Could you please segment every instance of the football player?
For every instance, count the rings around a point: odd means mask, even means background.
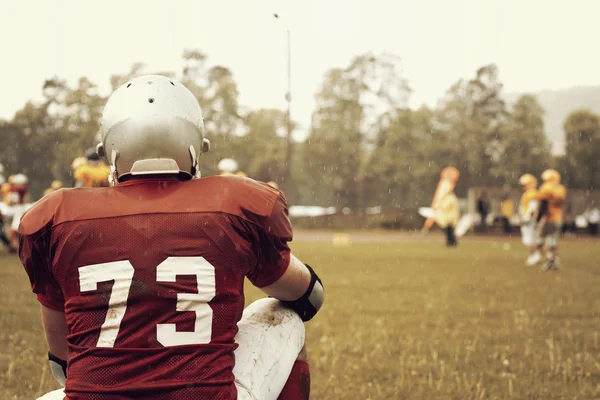
[[[7,249],[11,249],[9,240],[8,239],[5,232],[4,220],[3,213],[5,205],[3,201],[1,203],[0,201],[0,239]],[[2,188],[5,183],[5,179],[3,175],[1,173],[0,176],[0,188]],[[2,200],[5,198],[2,194]],[[2,170],[3,172],[3,168],[2,166]]]
[[[558,255],[558,237],[562,228],[563,218],[563,209],[566,199],[566,188],[560,182],[561,178],[559,172],[553,169],[548,169],[542,173],[541,177],[544,183],[540,187],[538,193],[538,198],[540,202],[538,233],[538,248],[540,252],[546,245],[546,262],[543,267],[544,271],[560,269],[560,263]]]
[[[2,197],[4,204],[8,205],[10,202],[9,194],[11,190],[12,182],[14,178],[14,175],[9,175],[7,180],[1,185],[0,189],[2,196]]]
[[[77,168],[74,172],[75,181],[79,183],[78,187],[109,187],[109,179],[110,169],[101,159],[94,148],[86,150],[86,162]]]
[[[28,186],[29,181],[27,176],[21,173],[9,177],[9,184],[5,198],[5,210],[4,214],[9,217],[11,228],[9,235],[10,249],[8,250],[12,253],[17,251],[19,239],[18,232],[18,228],[20,220],[24,212],[29,208],[30,204],[28,204],[29,199]]]
[[[50,187],[45,190],[43,194],[45,196],[58,190],[62,188],[64,186],[63,185],[62,181],[58,180],[53,180],[50,186]]]
[[[79,181],[75,178],[77,174],[77,170],[87,163],[87,159],[84,157],[78,157],[73,160],[73,161],[71,165],[71,172],[73,179],[73,187],[83,187],[84,183],[80,181]]]
[[[522,243],[527,247],[529,255],[526,262],[528,266],[535,265],[541,261],[541,252],[538,250],[536,236],[536,221],[539,203],[537,199],[538,195],[537,188],[537,180],[532,174],[525,174],[520,177],[519,182],[521,186],[523,193],[520,200],[519,212],[521,219],[521,225]]]
[[[55,377],[65,388],[47,394],[41,399],[91,400],[143,399],[148,400],[237,399],[308,399],[310,378],[304,347],[304,324],[318,312],[324,300],[324,289],[315,271],[292,255],[288,244],[293,235],[285,199],[277,189],[252,180],[218,176],[199,179],[198,157],[210,147],[204,136],[202,115],[195,96],[179,82],[162,76],[150,75],[132,79],[114,92],[104,108],[98,153],[109,160],[111,187],[60,190],[41,199],[22,219],[20,256],[42,309],[42,318],[48,342],[50,366]],[[255,301],[244,310],[244,278],[272,297]]]
[[[220,176],[227,176],[234,175],[237,170],[238,172],[238,163],[233,159],[229,158],[226,158],[221,160],[218,164],[217,168]]]

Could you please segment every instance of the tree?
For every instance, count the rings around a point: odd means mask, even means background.
[[[70,161],[77,157],[82,156],[88,148],[94,147],[101,139],[99,135],[102,112],[106,99],[99,94],[98,87],[84,77],[79,79],[76,89],[67,89],[65,98],[53,116],[56,120],[60,121],[57,127],[60,138],[56,159],[61,160],[60,167],[55,167],[55,175],[63,177],[70,175],[70,163],[64,163],[65,157]]]
[[[361,127],[363,108],[360,102],[360,87],[357,81],[347,78],[343,69],[332,69],[326,75],[321,89],[317,95],[317,108],[313,114],[310,135],[306,146],[305,159],[305,165],[309,171],[308,175],[314,179],[310,184],[310,190],[318,203],[331,205],[335,204],[341,207],[356,207],[359,195],[357,184],[361,161],[362,139]]]
[[[110,80],[111,86],[113,93],[117,89],[122,85],[131,79],[141,74],[145,67],[145,63],[139,63],[139,62],[132,65],[129,72],[123,75],[116,74],[111,76]]]
[[[60,136],[49,113],[47,104],[37,105],[29,102],[21,110],[17,111],[11,123],[4,126],[2,130],[2,140],[8,140],[4,143],[11,143],[2,159],[6,162],[8,171],[12,173],[24,173],[30,178],[30,190],[34,197],[38,197],[51,181],[56,178],[53,171],[57,169],[59,160],[56,159],[56,144],[60,142]]]
[[[470,186],[486,186],[502,184],[506,179],[504,167],[504,155],[506,151],[503,134],[506,127],[508,113],[501,95],[502,85],[499,80],[497,67],[493,64],[479,68],[474,79],[467,81],[461,80],[451,87],[442,101],[436,120],[436,124],[447,136],[446,142],[451,150],[449,155],[448,164],[454,164],[461,172],[461,178],[457,187],[461,192]]]
[[[538,177],[548,166],[551,161],[551,146],[545,134],[543,121],[544,111],[534,95],[521,95],[513,106],[505,133],[504,144],[505,148],[504,163],[506,171],[505,175],[509,181],[514,183],[523,173],[530,173]]]
[[[285,138],[286,126],[286,113],[278,109],[260,109],[262,110],[252,111],[246,116],[245,121],[247,132],[244,136],[238,138],[236,146],[239,150],[236,158],[240,164],[246,166],[245,172],[255,179],[265,182],[272,181],[280,181],[281,177],[281,172],[286,162],[285,156],[286,156],[285,150],[286,142]]]
[[[237,85],[230,70],[221,66],[214,66],[207,71],[206,77],[195,84],[197,93],[201,93],[203,97],[199,99],[203,113],[206,134],[212,143],[212,150],[202,161],[203,168],[207,171],[216,172],[215,166],[220,159],[227,157],[239,158],[236,144],[239,140],[239,136],[244,133],[243,126],[243,121],[238,109],[238,92]],[[242,168],[246,167],[241,163]]]
[[[567,117],[564,123],[564,128],[566,140],[566,152],[565,163],[568,170],[563,173],[565,176],[565,181],[570,187],[584,189],[592,190],[600,188],[600,116],[588,110],[576,110]]]
[[[386,207],[410,207],[415,208],[427,203],[431,197],[429,193],[439,175],[439,170],[431,165],[430,156],[432,150],[433,120],[433,112],[426,107],[422,107],[418,110],[414,111],[408,109],[397,111],[392,119],[383,119],[380,123],[381,128],[376,140],[365,171],[366,185],[365,200],[367,205],[372,206],[380,205]]]
[[[335,204],[341,207],[360,208],[363,204],[363,171],[367,158],[369,143],[378,133],[378,122],[383,114],[393,116],[399,110],[406,107],[409,93],[408,85],[400,73],[399,59],[393,55],[383,54],[378,56],[368,53],[354,58],[346,69],[331,69],[325,76],[323,84],[317,95],[317,108],[313,114],[310,135],[306,144],[303,148],[305,152],[305,168],[310,171],[305,176],[319,176],[319,181],[310,183],[312,193],[317,202],[330,205]]]

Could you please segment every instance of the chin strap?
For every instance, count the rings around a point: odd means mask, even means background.
[[[117,183],[118,176],[116,168],[116,162],[118,154],[116,150],[113,149],[111,153],[110,162],[110,173],[108,179],[110,186],[112,186]]]
[[[192,163],[192,170],[191,168],[192,179],[199,178],[201,177],[201,175],[198,164],[198,158],[194,148],[191,144],[188,149],[191,157]]]

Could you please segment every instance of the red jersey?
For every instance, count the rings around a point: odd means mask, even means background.
[[[139,179],[122,183],[110,188],[83,188],[60,190],[42,198],[22,217],[20,256],[39,302],[47,307],[65,312],[69,333],[67,339],[69,348],[66,399],[120,400],[133,398],[170,400],[207,399],[236,399],[237,395],[233,376],[235,337],[244,306],[243,282],[246,276],[257,287],[269,286],[282,276],[289,264],[292,231],[285,200],[280,192],[266,184],[239,177],[211,177],[188,181]]]

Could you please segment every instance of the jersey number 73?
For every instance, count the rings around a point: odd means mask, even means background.
[[[191,275],[196,277],[198,293],[178,293],[176,311],[182,312],[187,311],[195,311],[196,318],[193,332],[176,332],[176,324],[157,324],[157,340],[165,347],[171,346],[195,344],[208,344],[211,340],[213,311],[208,303],[215,297],[215,267],[202,257],[168,257],[156,267],[157,282],[175,282],[178,275]],[[84,292],[97,290],[97,283],[115,280],[108,302],[108,310],[100,331],[97,347],[113,347],[119,332],[121,322],[125,314],[134,271],[132,264],[127,260],[111,262],[79,267],[80,291]]]

